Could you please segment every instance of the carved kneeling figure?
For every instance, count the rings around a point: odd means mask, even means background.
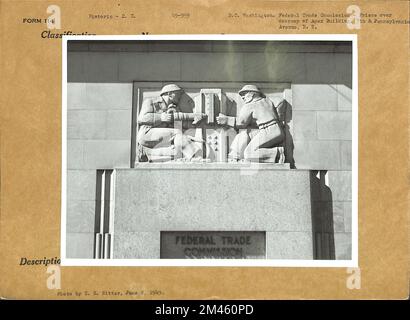
[[[241,109],[238,117],[232,117],[221,114],[216,118],[219,125],[227,125],[241,130],[233,141],[229,155],[230,161],[237,161],[243,158],[245,161],[262,162],[284,162],[284,153],[281,145],[284,140],[284,135],[283,130],[279,122],[279,118],[276,109],[271,101],[254,85],[246,85],[238,92],[245,103]],[[249,127],[252,120],[255,120],[259,129],[252,131]]]
[[[199,113],[184,113],[179,110],[177,106],[182,94],[182,89],[178,86],[174,84],[163,86],[159,97],[146,99],[143,103],[138,119],[140,127],[137,138],[139,161],[146,161],[161,158],[168,160],[185,157],[189,161],[201,148],[201,143],[196,141],[194,137],[184,135],[180,129],[173,128],[174,120],[181,121],[192,121],[196,123],[202,120],[206,115]]]

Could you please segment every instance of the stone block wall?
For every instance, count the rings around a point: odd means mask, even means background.
[[[101,169],[117,167],[129,167],[130,158],[131,117],[132,103],[132,84],[112,83],[113,84],[101,83],[68,83],[67,117],[68,161],[68,169],[93,169],[97,168]]]
[[[259,231],[266,232],[266,258],[271,259],[313,259],[312,236],[312,229],[309,170],[271,170],[267,164],[249,174],[244,174],[241,167],[237,166],[228,170],[221,165],[218,169],[213,166],[191,165],[187,168],[176,165],[168,164],[156,169],[143,164],[133,169],[115,169],[115,213],[113,254],[115,258],[139,258],[152,259],[159,258],[160,238],[160,231]]]
[[[351,89],[344,85],[326,84],[328,85],[306,84],[292,84],[293,105],[293,138],[295,146],[294,153],[295,162],[297,168],[339,170],[351,170],[352,154],[352,122],[351,99]]]
[[[116,83],[109,84],[105,83],[68,83],[67,94],[67,249],[67,257],[88,258],[93,258],[95,209],[96,199],[96,169],[129,168],[131,144],[130,140],[131,132],[132,84]]]

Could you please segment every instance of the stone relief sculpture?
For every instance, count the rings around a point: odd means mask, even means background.
[[[285,137],[282,122],[272,101],[268,98],[254,85],[246,85],[238,92],[244,103],[240,110],[236,113],[236,107],[232,107],[234,103],[219,89],[202,89],[199,95],[195,97],[190,112],[182,112],[179,104],[184,90],[175,84],[168,84],[163,87],[158,97],[148,98],[143,101],[138,118],[139,129],[137,135],[137,156],[138,162],[178,161],[231,162],[258,162],[285,163],[284,141]]]

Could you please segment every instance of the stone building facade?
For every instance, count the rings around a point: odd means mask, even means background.
[[[199,83],[198,87],[230,87],[239,89],[243,84],[253,83],[263,87],[281,87],[290,105],[288,124],[293,146],[294,170],[309,170],[312,234],[305,240],[312,242],[312,257],[318,259],[351,259],[352,175],[352,50],[350,42],[254,41],[125,41],[70,41],[68,46],[67,125],[67,197],[66,252],[67,258],[93,258],[95,253],[97,226],[96,212],[100,210],[98,187],[104,174],[108,175],[112,169],[130,168],[135,158],[134,124],[139,88],[148,88],[156,92],[165,83],[177,83],[193,88]],[[272,258],[304,258],[296,251],[289,257],[279,251]],[[293,236],[283,232],[283,241],[294,241]]]

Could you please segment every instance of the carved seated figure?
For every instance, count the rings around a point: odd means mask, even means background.
[[[182,94],[182,89],[178,86],[174,84],[164,85],[161,91],[159,97],[146,99],[143,103],[139,114],[138,121],[140,127],[137,135],[138,153],[138,160],[142,162],[160,158],[170,160],[183,157],[189,160],[202,149],[202,141],[198,141],[193,137],[183,134],[182,130],[174,127],[174,121],[192,121],[196,123],[200,122],[206,115],[201,113],[182,113],[177,106]]]
[[[238,161],[242,159],[246,161],[259,162],[275,162],[284,163],[284,149],[282,145],[285,137],[276,109],[273,104],[273,102],[269,99],[254,85],[246,85],[238,92],[244,103],[237,117],[233,117],[220,113],[216,119],[218,124],[232,127],[240,130],[232,143],[229,155],[230,161]],[[254,120],[258,126],[258,130],[251,130],[250,124]]]

